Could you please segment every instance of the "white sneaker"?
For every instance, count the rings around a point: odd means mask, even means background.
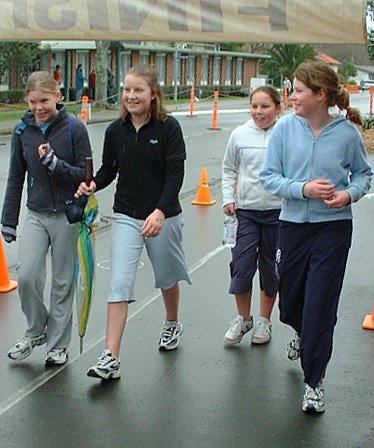
[[[68,356],[66,348],[56,348],[54,349],[53,349],[47,353],[47,358],[45,362],[46,366],[59,365],[66,364]]]
[[[180,340],[180,338],[183,333],[183,326],[180,322],[174,321],[165,321],[163,325],[158,343],[158,347],[160,351],[164,351],[173,350],[177,348]]]
[[[22,360],[26,358],[31,355],[32,351],[35,346],[41,346],[47,342],[47,337],[45,333],[43,333],[36,337],[30,337],[26,336],[14,345],[8,352],[8,357],[13,360]]]
[[[292,338],[289,342],[287,348],[287,355],[288,359],[292,360],[296,360],[300,358],[300,339],[297,333],[295,332],[294,336]]]
[[[226,345],[233,345],[241,342],[244,335],[252,329],[253,325],[253,319],[251,316],[249,321],[244,321],[244,318],[239,315],[231,321],[229,328],[225,334],[223,340]]]
[[[87,376],[104,379],[106,380],[111,379],[117,379],[121,377],[120,370],[120,361],[115,357],[114,357],[109,349],[105,349],[102,353],[97,362],[96,365],[92,366],[87,372]]]
[[[325,411],[325,407],[324,390],[322,383],[320,383],[314,388],[310,387],[307,383],[305,386],[305,391],[303,396],[302,407],[302,411],[309,413],[321,413]]]
[[[256,322],[254,326],[253,332],[252,335],[252,344],[264,344],[268,343],[271,339],[272,333],[272,325],[269,319],[268,319],[264,317],[260,316]]]

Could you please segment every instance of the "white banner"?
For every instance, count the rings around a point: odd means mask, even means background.
[[[232,42],[307,43],[339,43],[364,44],[366,40],[366,0],[190,0],[0,0],[0,40],[80,40],[159,41]]]

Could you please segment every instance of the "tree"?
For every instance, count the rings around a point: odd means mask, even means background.
[[[357,70],[355,66],[350,62],[349,61],[345,61],[339,66],[338,71],[338,75],[340,84],[345,84],[349,83],[351,78],[354,78],[357,74]]]
[[[105,107],[106,103],[107,91],[107,80],[108,60],[108,52],[110,45],[110,41],[97,40],[99,41],[95,41],[96,47],[96,64],[95,68],[96,78],[96,103],[102,107]]]
[[[370,60],[374,61],[374,30],[369,28],[368,31],[368,42],[367,47],[368,53]],[[373,22],[374,18],[374,0],[368,0],[367,5],[367,15]]]
[[[241,51],[244,44],[243,43],[231,42],[225,42],[218,44],[220,45],[220,49],[224,51],[236,52],[240,52]]]
[[[39,52],[39,44],[35,42],[15,42],[9,41],[11,42],[0,42],[0,73],[2,76],[8,73],[12,75],[11,78],[14,81],[14,85],[9,86],[12,88],[22,88],[26,78],[27,78],[29,73],[34,70],[39,69],[38,62],[37,63]]]
[[[308,44],[301,45],[297,44],[274,44],[268,48],[267,53],[271,58],[261,63],[261,71],[269,76],[269,78],[272,78],[275,85],[280,85],[282,78],[285,77],[292,78],[294,72],[299,64],[307,60],[314,60],[316,55],[314,48]]]

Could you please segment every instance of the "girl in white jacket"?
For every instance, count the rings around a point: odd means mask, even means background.
[[[271,324],[270,317],[274,304],[278,287],[274,266],[279,223],[278,219],[281,206],[280,199],[266,191],[262,186],[259,177],[271,131],[281,110],[279,93],[274,87],[266,85],[260,87],[253,91],[250,97],[250,105],[251,119],[234,130],[229,138],[222,164],[223,211],[225,215],[236,215],[238,219],[238,229],[235,246],[232,250],[232,260],[230,264],[231,283],[229,293],[234,294],[238,316],[232,320],[224,338],[224,344],[229,345],[240,343],[243,337],[253,326],[253,317],[251,313],[252,285],[254,275],[259,269],[260,287],[260,316],[255,324],[252,336],[252,344],[263,344],[271,340]]]

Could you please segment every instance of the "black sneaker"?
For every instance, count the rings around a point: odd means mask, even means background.
[[[163,327],[161,331],[161,335],[159,340],[158,345],[160,351],[165,351],[172,350],[177,348],[179,343],[179,339],[183,332],[183,327],[181,323],[176,321],[164,321]]]

